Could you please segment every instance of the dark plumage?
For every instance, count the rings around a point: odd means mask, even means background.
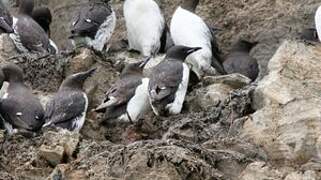
[[[239,40],[233,47],[227,57],[223,64],[225,69],[229,74],[234,73],[238,73],[248,77],[253,81],[256,79],[259,73],[259,67],[256,59],[250,56],[250,52],[253,47],[258,43],[256,42],[252,43],[244,40]]]
[[[2,69],[0,69],[0,90],[5,80],[5,76]]]
[[[201,49],[202,48],[193,48],[182,46],[174,46],[168,50],[164,61],[159,64],[155,66],[150,74],[150,79],[148,88],[150,101],[153,109],[156,115],[172,114],[176,114],[180,113],[185,96],[188,84],[189,70],[187,66],[184,61],[188,55],[192,53]],[[176,100],[180,101],[172,106],[174,107],[167,107]],[[180,96],[176,93],[180,90]]]
[[[49,8],[45,7],[41,7],[34,9],[32,13],[32,18],[41,26],[43,30],[47,33],[48,37],[50,37],[50,25],[52,21],[52,16]],[[56,44],[50,38],[49,40],[49,52],[52,54],[58,54],[59,52],[59,50]]]
[[[134,102],[136,108],[128,107],[128,104],[136,94],[136,90],[139,86],[143,84],[143,77],[144,79],[143,71],[144,67],[150,59],[149,57],[144,61],[129,64],[125,67],[120,76],[120,79],[115,82],[110,89],[106,92],[106,98],[102,104],[96,110],[98,111],[107,108],[106,119],[112,119],[119,118],[124,115],[123,119],[127,121],[135,121],[139,116],[146,109],[143,107],[141,107],[142,111],[133,112],[134,109],[140,109],[138,106],[145,106],[145,103],[140,104]],[[144,93],[143,95],[137,95],[141,97],[138,98],[144,98]],[[147,99],[147,89],[145,94]],[[145,86],[147,87],[147,82]],[[137,93],[142,93],[141,91]],[[148,100],[146,103],[148,105]]]
[[[2,69],[5,76],[5,81],[9,81],[9,86],[5,95],[1,98],[0,109],[0,113],[4,121],[5,126],[9,133],[9,134],[14,132],[13,130],[15,129],[24,131],[28,131],[32,132],[40,130],[40,129],[44,122],[44,111],[42,106],[38,98],[32,94],[32,90],[24,84],[23,79],[23,72],[17,65],[13,64],[7,64]]]
[[[19,8],[19,13],[15,19],[14,22],[13,26],[15,30],[15,33],[10,36],[13,40],[18,50],[25,53],[30,52],[49,52],[50,48],[48,35],[46,33],[39,24],[32,19],[32,13],[34,5],[34,4],[33,0],[22,0],[24,1],[20,1]]]
[[[319,42],[317,31],[315,28],[307,28],[303,30],[300,35],[301,39],[312,42]]]
[[[85,40],[87,46],[90,46],[99,51],[103,50],[104,46],[110,38],[114,28],[116,22],[116,18],[114,12],[109,4],[108,0],[107,2],[91,2],[87,5],[82,8],[76,15],[72,23],[71,31],[71,35],[69,38],[75,40],[78,38],[88,38],[91,40]],[[107,23],[103,28],[102,26],[106,21]],[[98,34],[100,29],[102,34]],[[100,41],[98,36],[102,37]]]
[[[0,34],[3,33],[13,33],[14,31],[12,27],[13,22],[12,21],[12,17],[7,9],[1,0],[0,1]]]
[[[84,123],[87,109],[88,107],[88,98],[86,94],[83,90],[82,87],[85,80],[94,73],[96,69],[92,69],[88,71],[76,74],[70,76],[65,79],[61,85],[58,91],[48,103],[46,107],[46,111],[45,116],[46,123],[44,127],[52,126],[59,127],[67,129],[71,131],[80,131]]]
[[[50,25],[52,21],[52,15],[49,8],[45,7],[37,7],[39,8],[35,8],[32,13],[32,17],[43,29],[48,35],[50,38]]]

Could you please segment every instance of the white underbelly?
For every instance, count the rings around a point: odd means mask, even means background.
[[[181,112],[185,98],[187,91],[189,81],[189,77],[190,71],[188,67],[184,62],[183,64],[183,72],[182,81],[179,86],[175,94],[175,98],[173,102],[172,103],[167,105],[166,108],[166,109],[169,113],[170,114],[175,115],[173,114],[178,114]]]
[[[106,46],[106,51],[108,51],[110,44],[109,42],[111,38],[113,33],[116,26],[116,16],[114,10],[111,15],[107,17],[107,18],[103,24],[99,27],[99,29],[96,34],[94,39],[90,41],[90,44],[95,50],[100,51],[102,51]]]
[[[164,29],[165,21],[163,16],[158,6],[154,1],[150,0],[140,0],[143,2],[137,2],[137,0],[133,0],[134,2],[128,2],[129,0],[125,2],[124,10],[128,39],[130,48],[139,51],[145,56],[155,55],[158,51],[160,47],[160,39],[162,35]]]
[[[127,105],[127,109],[126,107],[129,117],[130,115],[130,119],[128,117],[127,114],[120,118],[122,118],[127,119],[124,117],[127,117],[128,118],[127,121],[130,120],[131,119],[134,123],[135,122],[145,114],[150,108],[149,100],[148,95],[148,88],[149,80],[148,78],[144,78],[143,80],[142,78],[142,84],[137,87],[135,93],[135,94],[130,100]]]
[[[74,129],[73,131],[78,132],[81,130],[85,122],[87,110],[88,108],[88,98],[86,94],[84,93],[83,92],[83,96],[85,99],[85,108],[81,115],[74,119],[73,122],[72,127],[73,125]]]

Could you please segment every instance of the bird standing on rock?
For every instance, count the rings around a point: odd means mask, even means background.
[[[160,50],[162,46],[165,46],[166,42],[166,34],[167,36],[165,21],[164,17],[157,3],[153,0],[125,0],[124,7],[124,15],[126,23],[128,43],[129,43],[129,49],[139,51],[143,56],[147,57],[156,55]]]
[[[78,73],[70,76],[65,79],[61,85],[58,91],[48,103],[46,106],[45,118],[46,122],[43,127],[52,127],[50,126],[59,127],[72,131],[75,131],[79,132],[83,126],[85,121],[88,104],[88,98],[86,94],[83,89],[83,85],[86,79],[94,73],[96,69],[92,69],[85,72]]]
[[[230,74],[234,73],[238,73],[243,75],[249,78],[253,81],[258,77],[259,71],[259,67],[256,59],[250,56],[250,52],[252,48],[256,45],[257,45],[257,42],[251,42],[244,40],[238,40],[233,46],[231,50],[223,64],[226,71]]]
[[[13,33],[14,31],[12,27],[13,22],[12,21],[12,17],[7,9],[3,3],[2,0],[0,0],[0,34],[3,33]]]
[[[179,114],[181,111],[187,90],[188,86],[190,69],[188,67],[184,62],[187,56],[202,49],[198,47],[174,46],[167,51],[165,59],[161,63],[154,67],[150,75],[150,79],[148,87],[149,97],[150,103],[154,112],[156,115],[175,114]]]
[[[81,9],[75,17],[72,23],[71,32],[70,40],[71,39],[74,46],[84,45],[90,47],[99,52],[104,51],[108,51],[110,44],[109,42],[111,38],[116,25],[116,16],[114,11],[110,5],[108,0],[91,0],[89,4]]]
[[[175,45],[180,45],[194,47],[192,46],[203,47],[200,51],[192,54],[187,58],[186,62],[191,66],[191,70],[197,75],[199,79],[206,75],[211,75],[224,74],[226,73],[220,61],[219,53],[215,37],[215,29],[210,27],[198,16],[194,12],[200,0],[184,0],[181,6],[178,7],[175,12],[171,21],[170,32],[171,30],[171,36],[173,40]]]
[[[49,38],[50,38],[50,25],[52,21],[52,16],[49,8],[45,7],[40,7],[35,9],[34,9],[32,13],[32,17],[43,29],[47,34]],[[54,54],[58,54],[59,52],[58,48],[54,41],[51,40],[51,39],[49,39],[50,45],[51,50],[50,51]]]
[[[122,120],[128,122],[134,122],[140,119],[150,107],[148,99],[148,85],[149,79],[143,76],[143,71],[144,67],[148,62],[151,58],[147,58],[146,60],[140,62],[128,64],[121,73],[120,78],[108,91],[106,94],[106,100],[95,110],[98,111],[107,108],[106,119],[117,119]]]
[[[23,53],[30,53],[28,52],[37,53],[46,53],[50,52],[50,44],[48,36],[46,33],[39,24],[32,19],[32,12],[34,7],[34,3],[33,0],[23,0],[19,1],[19,13],[17,16],[13,18],[13,25],[14,33],[10,34],[10,37],[13,41],[15,45],[18,50],[19,51]]]
[[[7,64],[2,69],[5,77],[5,81],[9,81],[9,86],[3,97],[1,97],[0,102],[0,110],[1,118],[3,119],[6,130],[10,134],[21,132],[35,132],[41,129],[41,128],[44,123],[44,111],[42,106],[38,98],[33,95],[31,89],[24,84],[23,79],[23,72],[17,65],[13,64]]]

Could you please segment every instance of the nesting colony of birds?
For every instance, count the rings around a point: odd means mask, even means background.
[[[92,109],[88,108],[89,101],[86,93],[83,89],[83,85],[86,79],[95,73],[96,69],[91,69],[68,76],[62,83],[59,89],[43,108],[38,98],[32,93],[32,89],[25,84],[23,79],[24,73],[17,65],[10,63],[1,67],[0,75],[1,85],[5,82],[9,84],[0,100],[1,128],[5,129],[8,135],[19,133],[28,136],[34,136],[48,128],[56,127],[79,132],[82,128],[86,120],[86,113],[92,111],[103,113],[106,121],[113,119],[119,121],[134,123],[143,118],[146,113],[153,112],[155,116],[169,116],[181,113],[188,89],[192,84],[201,83],[204,77],[211,76],[218,76],[235,73],[241,74],[249,78],[254,82],[258,78],[259,68],[257,60],[250,56],[250,51],[259,42],[251,42],[246,39],[241,39],[235,43],[226,57],[222,56],[216,37],[219,27],[213,27],[205,22],[195,11],[199,0],[184,0],[177,8],[169,22],[166,22],[162,11],[157,3],[153,0],[124,0],[123,5],[123,10],[127,32],[128,51],[135,51],[141,55],[141,59],[135,63],[126,64],[121,73],[118,80],[112,84],[110,89],[106,89],[105,98],[98,107]],[[46,7],[34,7],[34,0],[19,0],[19,13],[13,17],[4,4],[0,0],[0,33],[8,33],[18,52],[22,54],[32,54],[43,53],[58,55],[61,51],[50,37],[50,24],[53,18],[50,10]],[[65,35],[74,44],[74,49],[80,48],[87,48],[98,54],[107,54],[111,46],[111,38],[116,28],[116,15],[109,1],[90,1],[78,12],[70,23],[71,27],[70,33]],[[160,54],[166,54],[159,64],[151,68],[151,72],[147,76],[144,72],[146,64],[154,60]],[[310,31],[315,34],[315,29]],[[317,16],[316,20],[321,17]]]

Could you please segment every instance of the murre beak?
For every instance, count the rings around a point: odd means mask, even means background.
[[[195,48],[191,48],[186,52],[189,54],[191,54],[203,48],[199,47],[193,47]]]
[[[93,76],[93,74],[97,69],[97,67],[93,68],[85,72],[84,73],[84,74],[86,77],[90,77],[92,74]]]
[[[147,63],[153,58],[151,57],[147,57],[139,66],[140,68],[144,68]]]
[[[83,80],[85,80],[93,74],[97,69],[98,68],[93,68],[85,72],[81,72],[73,75],[73,77],[77,77]]]
[[[118,103],[118,100],[115,98],[111,98],[106,102],[105,102],[100,105],[95,109],[93,110],[97,112],[98,111],[105,109],[114,105]]]
[[[80,34],[75,31],[77,30],[72,29],[71,31],[71,35],[68,36],[68,39],[72,39],[78,37],[80,37]]]
[[[0,28],[2,29],[7,33],[13,33],[14,31],[14,29],[7,23],[3,17],[0,17]]]

